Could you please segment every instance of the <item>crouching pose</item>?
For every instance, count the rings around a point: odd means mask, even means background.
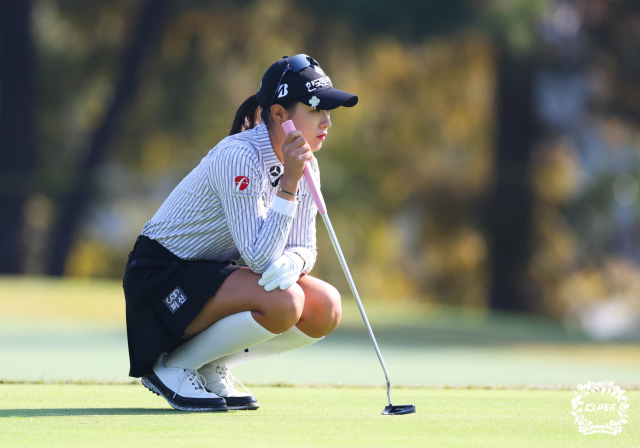
[[[123,282],[126,301],[127,328],[131,376],[140,377],[147,388],[164,398],[176,409],[192,411],[219,411],[231,409],[256,409],[260,406],[252,394],[238,392],[228,369],[248,361],[300,348],[316,342],[335,329],[341,318],[340,294],[330,284],[309,275],[316,258],[315,204],[303,176],[304,165],[308,161],[319,184],[319,169],[312,153],[320,149],[331,125],[329,111],[340,106],[355,106],[358,97],[333,88],[330,79],[312,57],[301,55],[279,59],[265,72],[259,91],[242,104],[236,115],[230,134],[206,155],[197,167],[180,182],[150,221],[146,223],[129,256]],[[285,135],[280,123],[292,119],[297,130]]]

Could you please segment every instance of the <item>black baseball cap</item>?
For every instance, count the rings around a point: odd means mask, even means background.
[[[263,76],[260,88],[257,93],[260,107],[264,109],[270,108],[271,104],[279,104],[285,106],[296,102],[300,102],[321,110],[331,110],[341,106],[350,107],[355,106],[358,101],[358,96],[334,88],[330,79],[316,61],[308,55],[297,55],[298,60],[305,57],[309,65],[298,71],[291,69],[283,76],[284,71],[292,58],[289,56],[285,56],[270,66]]]

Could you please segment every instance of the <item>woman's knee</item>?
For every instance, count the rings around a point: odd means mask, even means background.
[[[303,312],[302,318],[298,325],[300,330],[313,337],[321,337],[330,333],[337,327],[340,322],[342,314],[341,301],[340,295],[336,288],[327,283],[323,282],[321,286],[311,289],[306,290],[305,308]]]
[[[324,301],[325,305],[326,320],[329,325],[329,332],[333,331],[339,324],[342,316],[341,297],[337,289],[331,285],[327,284],[327,288],[324,292],[325,297]]]
[[[269,302],[266,313],[268,318],[270,328],[268,330],[275,333],[281,333],[292,327],[300,318],[304,309],[305,297],[304,292],[299,285],[295,284],[283,291],[278,289],[271,291],[268,295],[273,297]]]
[[[294,284],[286,290],[280,292],[283,297],[280,300],[282,308],[282,314],[293,320],[293,323],[297,322],[301,315],[304,307],[305,299],[305,294],[301,287],[297,284]]]

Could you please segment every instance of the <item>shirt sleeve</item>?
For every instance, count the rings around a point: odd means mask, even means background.
[[[315,264],[317,255],[316,238],[316,218],[318,210],[306,182],[303,177],[300,186],[301,197],[298,204],[298,209],[292,224],[292,228],[284,251],[289,255],[298,254],[304,261],[304,265],[301,274],[305,274],[311,271]],[[316,181],[316,184],[320,187],[319,171],[315,157],[312,162],[312,172]]]
[[[284,252],[297,207],[296,203],[285,204],[276,200],[268,210],[264,203],[262,190],[263,176],[259,160],[252,148],[242,146],[238,146],[220,152],[214,157],[210,166],[209,179],[213,190],[221,201],[232,237],[243,259],[254,273],[261,274]]]

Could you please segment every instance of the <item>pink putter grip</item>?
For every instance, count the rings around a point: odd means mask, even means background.
[[[325,204],[321,193],[316,184],[311,172],[311,169],[308,164],[305,164],[304,171],[304,176],[313,198],[316,205],[320,214],[324,214],[327,212]],[[296,129],[291,119],[282,123],[282,126],[286,134],[287,134]]]

